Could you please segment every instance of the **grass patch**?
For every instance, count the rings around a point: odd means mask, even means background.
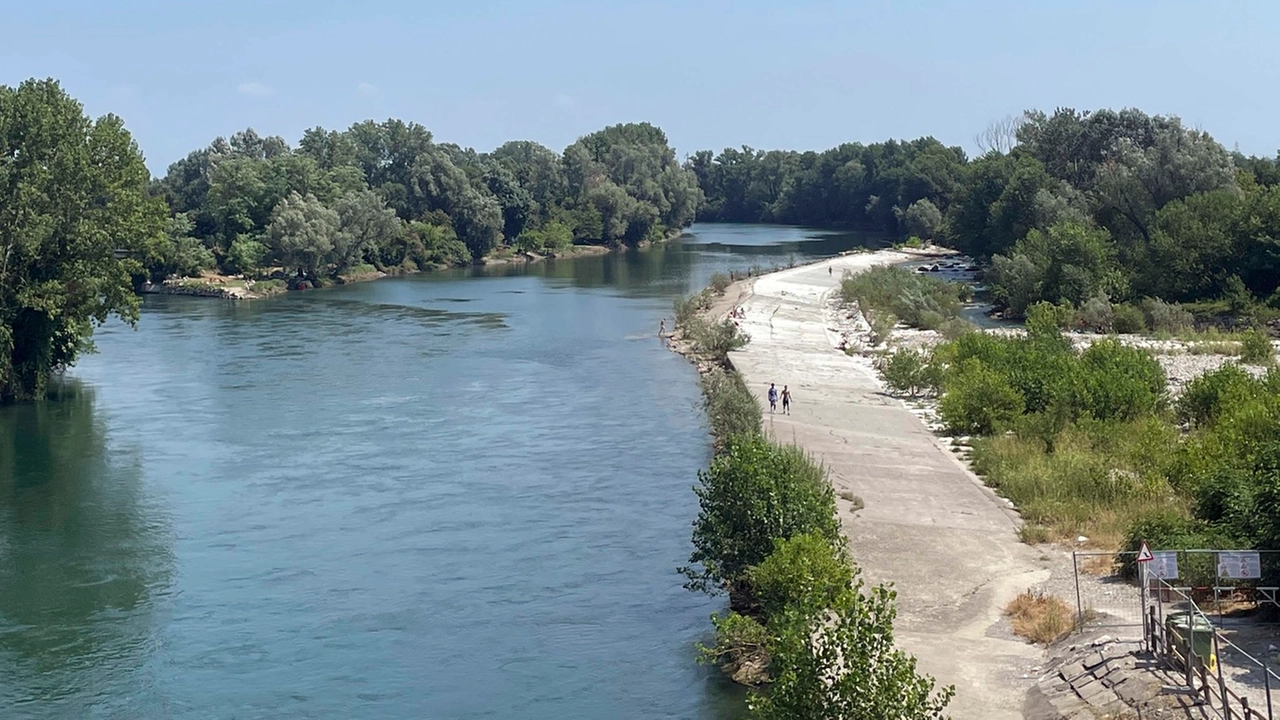
[[[738,374],[718,368],[714,368],[700,378],[704,395],[703,406],[713,434],[719,443],[732,436],[759,434],[762,422],[762,410]]]
[[[286,281],[275,279],[256,281],[251,288],[252,292],[256,294],[265,296],[281,294],[287,291],[288,287]]]
[[[1058,597],[1030,590],[1020,594],[1005,607],[1005,614],[1010,617],[1014,633],[1034,643],[1047,646],[1070,633],[1075,627],[1073,610]]]
[[[1166,478],[1166,470],[1178,447],[1178,430],[1155,416],[1132,421],[1103,423],[1091,421],[1067,427],[1051,437],[1053,449],[1048,452],[1043,438],[1006,434],[974,441],[974,469],[985,476],[986,483],[1017,506],[1026,524],[1022,532],[1024,541],[1045,542],[1087,536],[1092,545],[1108,548],[1119,547],[1135,517],[1182,507],[1185,502],[1178,499]]]
[[[1192,341],[1187,350],[1188,353],[1194,355],[1208,355],[1237,356],[1241,354],[1241,343],[1234,341]]]

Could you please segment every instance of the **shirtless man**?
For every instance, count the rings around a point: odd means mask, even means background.
[[[781,396],[783,412],[788,415],[790,414],[791,396],[788,386],[784,385]]]

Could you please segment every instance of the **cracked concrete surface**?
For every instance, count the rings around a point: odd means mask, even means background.
[[[898,594],[897,638],[901,647],[918,658],[920,670],[957,689],[948,713],[957,718],[1020,718],[1025,694],[1034,681],[1027,670],[1043,660],[1042,651],[1010,635],[1002,622],[1002,607],[1018,593],[1046,579],[1049,573],[1036,562],[1036,552],[1016,539],[1017,517],[929,432],[913,413],[880,391],[879,383],[867,370],[835,347],[824,314],[824,300],[838,285],[842,273],[901,259],[896,252],[844,256],[759,277],[740,300],[746,314],[739,324],[752,337],[749,345],[729,357],[765,408],[765,428],[778,442],[795,442],[815,455],[827,468],[837,494],[847,491],[863,498],[865,509],[852,513],[849,501],[837,501],[853,556],[869,583],[893,582]],[[791,387],[792,415],[769,414],[764,398],[770,382]]]

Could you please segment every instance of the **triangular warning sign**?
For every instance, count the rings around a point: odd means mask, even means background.
[[[1142,543],[1136,559],[1137,562],[1149,562],[1154,560],[1154,556],[1147,544],[1145,540]]]

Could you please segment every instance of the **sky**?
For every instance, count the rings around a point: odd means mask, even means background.
[[[647,121],[663,127],[681,157],[700,149],[738,147],[820,150],[840,143],[931,136],[974,153],[974,137],[993,121],[1027,109],[1136,107],[1154,114],[1173,114],[1244,153],[1274,156],[1280,145],[1280,2],[999,0],[880,2],[785,0],[603,2],[372,0],[357,2],[278,0],[0,0],[0,84],[15,85],[28,77],[55,77],[94,117],[110,112],[123,117],[156,174],[195,148],[248,127],[295,143],[309,126],[341,129],[361,120],[394,117],[424,124],[438,140],[488,151],[510,139],[534,140],[559,151],[583,134],[617,122]]]

